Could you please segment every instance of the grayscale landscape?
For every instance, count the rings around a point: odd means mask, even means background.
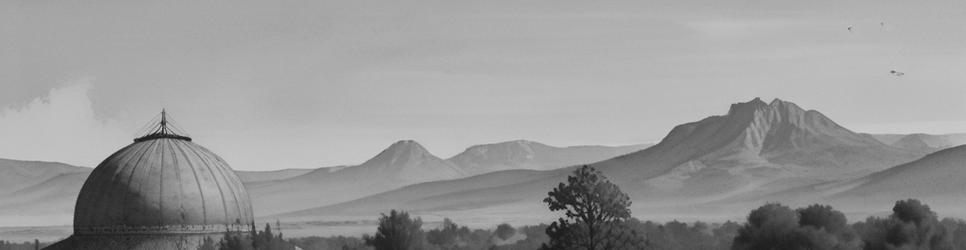
[[[966,2],[949,0],[925,2],[856,0],[852,1],[510,1],[257,1],[180,3],[133,1],[50,2],[17,0],[0,3],[0,250],[41,249],[252,249],[429,249],[737,249],[966,249],[966,45]]]

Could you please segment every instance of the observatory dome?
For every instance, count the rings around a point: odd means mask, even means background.
[[[192,142],[191,138],[174,132],[177,128],[169,125],[166,114],[162,112],[159,123],[153,127],[147,135],[134,139],[133,143],[119,150],[102,161],[91,173],[80,190],[74,213],[74,235],[51,246],[46,249],[101,250],[196,249],[208,239],[218,239],[227,232],[240,232],[250,230],[253,226],[253,213],[249,197],[242,183],[224,159],[205,148]]]
[[[158,137],[136,142],[111,155],[95,168],[82,187],[75,208],[74,224],[75,234],[99,234],[109,232],[149,233],[154,232],[172,233],[211,232],[223,232],[234,227],[244,227],[252,222],[253,215],[248,195],[241,182],[223,159],[201,146],[182,138]]]

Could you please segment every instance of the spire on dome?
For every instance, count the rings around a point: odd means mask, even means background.
[[[162,108],[162,112],[157,116],[142,129],[139,135],[143,135],[133,140],[137,142],[145,141],[149,140],[163,138],[177,139],[189,141],[192,140],[183,130],[176,126],[175,126],[173,122],[169,120],[166,110]]]

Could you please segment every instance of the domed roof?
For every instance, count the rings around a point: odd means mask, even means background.
[[[224,160],[207,149],[190,141],[189,137],[163,133],[155,133],[137,139],[130,145],[123,148],[107,158],[93,170],[81,189],[75,209],[74,224],[75,234],[146,233],[201,233],[243,229],[254,220],[249,197],[242,183]]]

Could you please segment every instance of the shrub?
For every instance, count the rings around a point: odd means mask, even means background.
[[[391,210],[389,215],[382,214],[379,220],[379,224],[376,234],[371,237],[367,235],[363,237],[367,244],[372,246],[378,250],[409,250],[422,249],[425,237],[421,228],[422,222],[420,218],[411,219],[408,213],[400,211]]]
[[[498,225],[495,232],[495,235],[502,240],[506,240],[513,236],[516,232],[516,229],[514,228],[510,225],[506,223],[501,223],[503,224]]]

